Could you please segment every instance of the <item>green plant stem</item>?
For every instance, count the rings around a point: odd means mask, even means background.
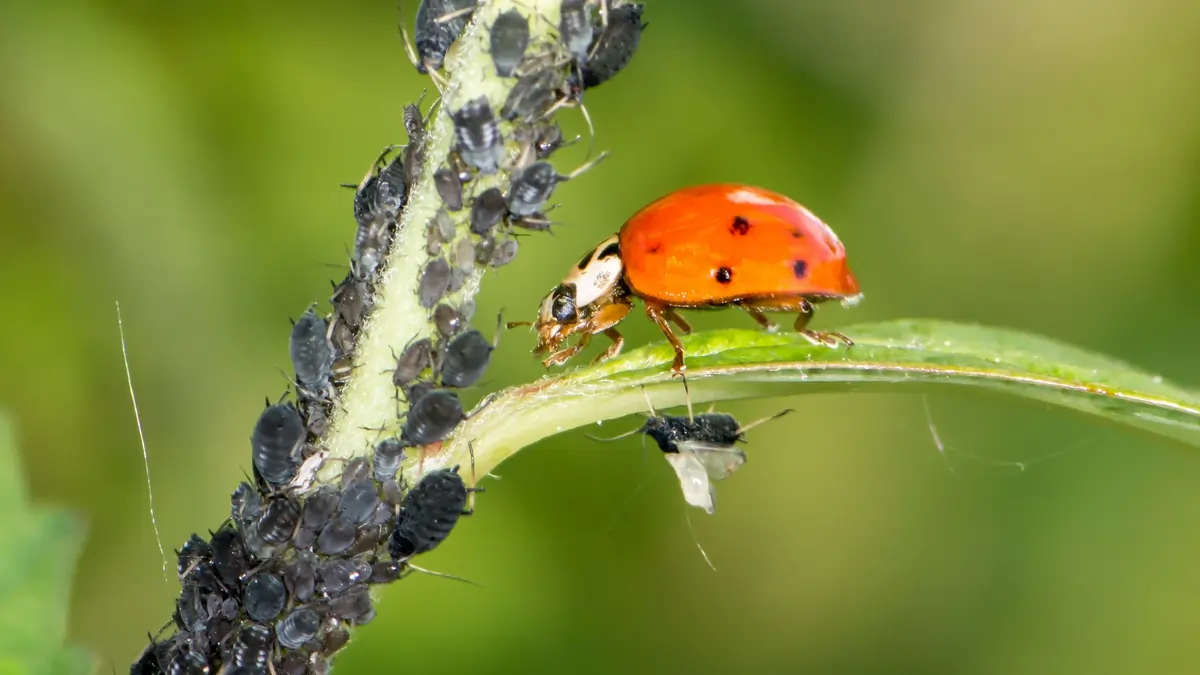
[[[715,331],[687,337],[689,390],[692,403],[811,393],[875,390],[920,392],[948,384],[988,389],[1030,398],[1099,417],[1200,447],[1200,394],[1180,389],[1122,363],[1035,336],[1008,330],[943,322],[909,320],[854,326],[842,329],[857,342],[852,349],[816,347],[794,335],[738,330]],[[657,410],[687,403],[683,382],[670,375],[671,349],[663,344],[635,350],[601,365],[581,368],[504,391],[463,425],[447,448],[427,461],[426,469],[468,463],[473,449],[478,475],[484,475],[525,446],[563,431],[648,410],[647,396]]]
[[[453,123],[448,113],[483,95],[498,114],[516,79],[497,77],[489,52],[489,28],[498,14],[513,8],[530,17],[531,45],[549,37],[558,17],[558,0],[495,0],[480,4],[472,19],[447,58],[445,69],[450,80],[442,101],[428,126],[426,157],[421,176],[409,194],[387,262],[376,287],[375,305],[359,339],[353,376],[343,389],[339,409],[335,414],[324,442],[330,458],[348,458],[368,453],[384,435],[398,433],[398,416],[406,406],[399,400],[390,376],[396,357],[410,341],[435,334],[431,311],[419,305],[417,291],[421,273],[428,260],[426,227],[442,205],[432,179],[435,170],[445,165],[453,146]],[[443,301],[460,308],[477,293],[482,274],[478,267],[459,291],[446,297]],[[503,168],[498,174],[477,177],[472,185],[476,193],[495,185],[505,192],[510,176]],[[333,481],[341,473],[341,462],[327,462],[318,477],[318,483]],[[459,237],[469,236],[468,208],[452,214]],[[509,123],[501,123],[511,156],[515,151]],[[414,464],[405,467],[410,479]],[[444,248],[453,250],[453,241]]]

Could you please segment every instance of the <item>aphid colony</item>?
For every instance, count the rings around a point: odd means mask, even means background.
[[[233,491],[229,518],[207,537],[192,535],[177,552],[181,589],[171,623],[152,639],[130,672],[181,675],[220,673],[297,675],[329,672],[332,656],[348,642],[350,627],[371,621],[375,614],[370,588],[400,579],[412,570],[411,558],[434,549],[449,536],[473,493],[455,467],[428,472],[414,485],[405,485],[400,469],[408,449],[436,448],[467,416],[455,390],[476,385],[488,367],[500,327],[491,340],[468,325],[474,309],[469,301],[456,306],[447,301],[476,269],[511,263],[519,249],[512,228],[547,230],[551,224],[544,214],[556,185],[588,167],[563,175],[545,160],[565,142],[552,114],[560,108],[581,106],[583,91],[609,79],[629,63],[643,28],[641,5],[613,0],[565,0],[560,25],[550,41],[532,39],[528,23],[545,19],[516,11],[503,12],[486,30],[497,75],[513,80],[512,93],[495,106],[483,97],[443,111],[441,99],[424,115],[418,101],[403,110],[408,145],[386,147],[354,189],[353,214],[357,227],[348,274],[334,287],[328,316],[310,309],[293,322],[289,343],[297,401],[266,404],[250,434],[252,478]],[[429,156],[425,134],[435,115],[448,115],[455,128],[452,151],[433,176],[442,206],[426,226],[429,260],[420,267],[417,295],[436,329],[433,338],[413,338],[399,347],[391,380],[408,407],[396,432],[378,440],[370,457],[345,461],[336,484],[315,485],[316,472],[329,460],[321,444],[354,361],[356,343],[371,310],[376,286],[408,200]],[[422,0],[416,14],[414,65],[442,89],[438,71],[475,10],[475,0]],[[498,174],[510,180],[484,189],[476,178]]]

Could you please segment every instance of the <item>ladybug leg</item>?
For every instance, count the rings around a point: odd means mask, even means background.
[[[686,335],[692,333],[692,327],[683,317],[676,312],[674,308],[668,307],[664,311],[664,316],[673,323]]]
[[[614,328],[609,328],[602,332],[613,341],[612,345],[594,359],[591,363],[597,364],[608,360],[618,355],[623,347],[624,337]]]
[[[840,332],[823,332],[813,331],[806,328],[814,313],[814,306],[806,299],[801,298],[797,304],[797,308],[800,312],[794,324],[794,330],[817,346],[837,347],[839,342],[843,343],[848,347],[854,344],[852,340]]]
[[[672,367],[672,376],[682,376],[686,368],[682,343],[672,330],[666,316],[670,309],[662,305],[646,301],[645,309],[648,316],[658,326],[674,349],[675,355]]]
[[[575,356],[585,348],[590,342],[593,333],[588,332],[581,335],[579,340],[576,345],[551,354],[548,358],[543,361],[545,367],[549,367],[553,365],[561,365]]]
[[[744,305],[740,307],[745,311],[765,330],[770,333],[778,332],[778,325],[773,322],[762,312],[754,306]]]
[[[593,333],[601,332],[613,341],[612,345],[593,360],[593,363],[599,363],[615,357],[620,352],[624,342],[624,337],[613,327],[624,319],[632,309],[632,305],[626,302],[615,302],[603,307],[591,318],[590,323]]]

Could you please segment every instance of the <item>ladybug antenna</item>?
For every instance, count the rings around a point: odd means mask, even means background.
[[[739,436],[760,425],[766,422],[795,411],[789,408],[740,427],[736,432]]]

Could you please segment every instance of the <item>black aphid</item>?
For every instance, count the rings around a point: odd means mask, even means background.
[[[327,336],[327,325],[325,320],[313,312],[311,307],[293,326],[289,342],[290,354],[298,384],[304,389],[318,396],[325,394],[330,388],[329,380],[334,360],[333,346]]]
[[[406,105],[403,110],[402,118],[409,140],[403,151],[403,168],[408,180],[408,189],[411,193],[412,187],[419,175],[423,164],[426,146],[426,122],[420,110],[420,104],[425,95],[423,93],[416,103]]]
[[[313,597],[315,590],[317,562],[314,554],[309,551],[300,551],[284,569],[284,579],[288,592],[296,603],[308,602]]]
[[[299,463],[296,457],[307,436],[307,430],[299,412],[290,402],[267,407],[258,418],[251,438],[253,462],[258,473],[271,487],[280,487],[291,481],[295,476]]]
[[[686,416],[658,415],[648,418],[640,432],[654,439],[662,452],[673,453],[679,452],[679,443],[695,441],[716,445],[729,446],[741,440],[743,435],[740,424],[732,415],[721,413],[703,413],[690,418]]]
[[[332,486],[323,486],[308,497],[305,501],[300,524],[293,539],[293,545],[299,549],[311,549],[315,544],[317,535],[332,518],[340,500],[340,496],[337,489]]]
[[[162,675],[165,671],[164,669],[173,657],[174,652],[174,641],[156,642],[151,637],[151,642],[140,656],[138,660],[131,665],[130,675]]]
[[[370,520],[374,513],[376,507],[380,502],[377,487],[372,480],[368,479],[351,484],[344,489],[338,508],[339,516],[349,520],[357,525],[365,523]]]
[[[451,270],[448,262],[443,258],[439,257],[428,263],[421,274],[418,287],[418,300],[420,305],[427,309],[432,309],[447,292],[450,284],[450,276]]]
[[[337,596],[330,599],[328,604],[330,616],[347,620],[359,624],[364,624],[371,620],[375,614],[371,601],[368,587],[364,584],[360,584],[349,589]]]
[[[416,46],[418,54],[417,71],[424,74],[441,68],[446,54],[451,46],[458,38],[471,18],[471,11],[476,4],[475,0],[422,0],[417,10],[415,30]]]
[[[522,58],[529,43],[529,27],[527,18],[515,9],[509,9],[498,16],[493,23],[490,34],[490,51],[498,76],[509,77]]]
[[[434,315],[434,320],[438,333],[444,338],[451,337],[459,332],[466,324],[466,319],[460,311],[446,304],[440,304],[435,308]]]
[[[303,652],[295,651],[289,651],[283,655],[282,659],[274,666],[277,675],[306,675],[310,672],[308,664],[308,658]],[[283,646],[283,639],[278,635],[282,627],[282,622],[276,625],[277,638]]]
[[[506,201],[504,196],[497,187],[491,187],[479,194],[472,203],[470,213],[470,228],[472,233],[480,235],[487,235],[504,218],[506,210]]]
[[[356,330],[362,326],[369,300],[369,289],[366,281],[361,279],[351,270],[340,284],[336,286],[333,294],[330,299],[337,320]]]
[[[212,549],[210,545],[196,534],[194,532],[177,553],[177,564],[178,574],[181,579],[189,572],[199,564],[210,561],[212,557]]]
[[[195,585],[184,582],[182,586],[180,595],[176,602],[176,609],[174,617],[177,625],[181,631],[195,631],[201,629],[209,617],[205,610],[205,606],[202,600],[200,589]]]
[[[443,386],[460,388],[472,386],[484,373],[490,362],[490,356],[496,345],[486,339],[480,331],[472,329],[458,335],[448,342],[439,360],[439,372]]]
[[[390,583],[396,580],[400,577],[402,570],[402,566],[398,563],[394,561],[385,561],[381,560],[373,563],[371,574],[368,580],[369,584],[379,584]]]
[[[210,664],[204,654],[190,650],[179,650],[170,661],[166,669],[166,675],[208,675],[210,671]]]
[[[476,255],[476,263],[480,265],[490,265],[492,258],[495,253],[497,243],[495,237],[489,234],[482,237],[475,249]]]
[[[221,581],[229,588],[237,588],[241,576],[246,572],[248,565],[244,545],[239,531],[226,527],[219,530],[212,536],[211,543],[213,554],[213,564]]]
[[[644,5],[636,3],[629,3],[611,6],[608,11],[608,26],[603,29],[589,48],[589,59],[581,66],[583,88],[593,88],[610,79],[627,66],[637,49],[642,32],[648,24],[641,22]]]
[[[317,552],[326,555],[337,555],[347,550],[355,540],[356,529],[354,521],[340,517],[333,520],[325,526],[317,537],[316,546]]]
[[[354,484],[364,480],[367,480],[371,473],[370,461],[362,457],[358,457],[348,462],[347,462],[339,479],[339,482],[343,490]]]
[[[272,650],[272,635],[269,627],[258,624],[245,624],[234,641],[232,663],[233,668],[244,668],[246,673],[256,675],[263,675],[267,673]]]
[[[326,654],[332,654],[345,646],[349,639],[349,633],[347,629],[341,626],[336,626],[335,628],[327,632],[322,641],[322,647],[321,651]]]
[[[515,163],[517,168],[523,167],[535,159],[541,160],[545,159],[565,144],[561,128],[556,121],[543,120],[537,123],[520,125],[514,130],[514,138],[523,150]]]
[[[382,153],[355,192],[354,213],[358,226],[356,234],[354,259],[358,274],[363,278],[371,278],[390,245],[396,220],[406,200],[407,188],[407,178],[404,171],[402,156],[398,156],[376,172],[390,148]]]
[[[317,612],[310,608],[302,607],[293,611],[276,624],[276,636],[281,646],[287,649],[298,649],[315,637],[320,627],[321,620]]]
[[[457,173],[446,167],[442,167],[435,172],[433,178],[435,187],[447,210],[452,211],[460,211],[463,207],[463,189]]]
[[[262,495],[247,482],[241,482],[231,496],[231,519],[240,525],[244,525],[258,516],[262,508]],[[197,536],[193,535],[194,539],[198,540]]]
[[[594,31],[591,14],[587,0],[563,0],[560,12],[559,32],[564,46],[580,64],[587,60],[589,49],[593,41]]]
[[[413,401],[407,415],[402,431],[402,439],[408,446],[423,446],[443,440],[465,417],[461,402],[456,394],[443,390],[433,390]]]
[[[389,541],[389,552],[394,559],[401,560],[432,550],[447,538],[461,515],[470,514],[466,509],[468,490],[456,467],[449,469],[435,470],[425,475],[421,480],[406,496]]]
[[[495,174],[504,155],[503,137],[486,97],[480,97],[466,103],[458,110],[451,114],[455,127],[455,148],[462,161],[485,174]]]
[[[451,267],[450,281],[448,285],[447,292],[452,293],[456,292],[464,286],[467,278],[467,275],[459,266],[455,265]]]
[[[541,67],[519,76],[518,81],[513,87],[500,110],[501,118],[511,121],[519,119],[525,122],[531,122],[540,117],[553,106],[559,97],[559,92],[566,84],[566,79],[558,67]]]
[[[319,580],[317,591],[327,597],[338,595],[358,583],[365,583],[371,573],[371,564],[364,560],[350,559],[337,559],[326,562],[319,567],[318,576]]]
[[[397,359],[396,366],[393,372],[393,383],[397,388],[405,389],[427,369],[434,366],[434,349],[432,340],[428,338],[423,338],[408,345]]]
[[[374,451],[372,468],[374,478],[381,484],[394,479],[402,463],[406,457],[403,444],[396,438],[387,438],[377,444]]]
[[[354,541],[344,554],[352,557],[375,552],[387,536],[388,528],[384,525],[372,523],[359,526]],[[386,512],[390,519],[391,512],[390,507]]]
[[[281,497],[270,501],[263,510],[256,523],[256,532],[261,539],[268,544],[277,545],[285,543],[290,540],[300,519],[301,509],[299,502],[295,499],[288,497]]]
[[[247,581],[243,597],[243,604],[249,617],[257,622],[268,622],[273,620],[282,612],[287,600],[287,594],[283,579],[271,572],[261,571],[251,576]]]

